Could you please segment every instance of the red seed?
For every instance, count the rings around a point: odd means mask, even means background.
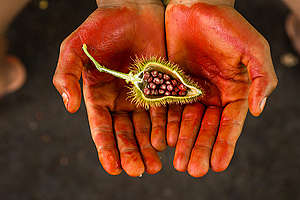
[[[168,91],[172,91],[173,90],[173,86],[172,85],[168,85],[167,88]]]
[[[154,83],[150,83],[149,85],[151,89],[156,89],[156,85]]]
[[[179,92],[180,91],[176,86],[174,90],[175,92]]]
[[[164,94],[165,92],[165,90],[160,89],[159,92],[159,94]]]
[[[144,80],[148,80],[150,78],[151,74],[149,72],[145,72],[144,74],[144,78],[143,76]]]
[[[151,91],[150,89],[146,88],[144,88],[144,94],[146,95],[150,95]]]
[[[177,96],[177,94],[174,90],[172,93],[173,96]]]
[[[165,96],[169,96],[171,93],[168,91],[166,91],[165,94]]]
[[[154,91],[154,95],[158,95],[158,93],[159,93],[157,89],[155,90]]]
[[[151,78],[148,78],[147,82],[149,83],[153,81],[153,77],[149,77]]]
[[[158,71],[152,71],[151,73],[153,77],[157,77],[158,75]]]
[[[163,75],[164,80],[168,80],[166,81],[170,80],[170,76],[166,74]]]
[[[167,86],[164,84],[160,86],[161,89],[166,90]]]
[[[172,82],[173,86],[176,86],[177,85],[177,81],[175,80],[170,81]]]
[[[168,85],[170,85],[172,83],[169,81],[164,82]]]
[[[159,78],[154,78],[153,82],[158,85],[159,83],[160,85],[160,81],[161,82]]]
[[[163,78],[163,74],[162,73],[158,73],[158,76],[160,79]]]
[[[179,94],[181,96],[185,96],[186,94],[186,92],[184,91],[179,91],[178,95]]]
[[[180,84],[178,88],[182,91],[186,91],[187,90],[186,86],[185,86],[182,84]]]
[[[164,83],[164,79],[160,79],[160,84],[163,84]]]

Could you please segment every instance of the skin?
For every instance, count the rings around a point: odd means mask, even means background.
[[[5,33],[8,27],[11,23],[17,14],[25,7],[29,0],[0,0],[0,6],[1,4],[0,11],[0,98],[5,95],[9,93],[14,92],[18,89],[24,84],[26,77],[25,67],[20,60],[16,57],[12,55],[7,55],[7,42],[5,37]]]
[[[198,103],[184,106],[182,116],[180,112],[174,112],[168,122],[167,139],[170,146],[177,145],[173,165],[180,172],[188,171],[191,176],[200,177],[206,174],[210,167],[217,172],[221,172],[227,168],[233,156],[236,143],[239,137],[249,108],[253,116],[259,116],[264,108],[266,99],[277,85],[277,81],[272,62],[268,43],[233,7],[233,1],[195,1],[173,0],[168,4],[165,16],[167,48],[169,59],[178,64],[199,83],[205,93]],[[169,112],[175,109],[181,109],[177,107],[170,107]]]
[[[128,67],[132,61],[132,57],[165,56],[164,23],[164,7],[160,1],[146,1],[142,3],[138,1],[97,1],[99,8],[93,13],[88,18],[82,25],[62,42],[59,59],[53,82],[62,97],[67,110],[73,114],[79,109],[81,100],[81,90],[79,81],[82,76],[83,82],[83,91],[92,137],[98,151],[100,161],[104,169],[111,175],[119,175],[123,169],[129,176],[139,176],[146,172],[150,174],[154,174],[161,170],[161,163],[156,151],[150,144],[150,129],[151,131],[151,142],[158,150],[162,150],[167,146],[160,137],[164,136],[166,119],[166,112],[164,108],[152,109],[148,112],[137,108],[126,99],[128,92],[125,81],[104,73],[100,73],[85,55],[81,48],[82,44],[86,43],[90,53],[98,62],[107,67],[121,72],[128,73]]]

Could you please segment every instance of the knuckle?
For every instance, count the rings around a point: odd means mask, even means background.
[[[265,37],[262,36],[261,43],[264,48],[265,49],[269,51],[270,49],[270,45],[268,41]]]
[[[148,143],[144,145],[140,145],[140,150],[143,151],[149,150],[153,150],[153,148],[150,143]]]
[[[220,138],[216,140],[215,145],[219,145],[230,148],[234,148],[235,144],[234,142],[229,142],[228,140],[221,138]]]
[[[189,144],[194,142],[194,138],[186,136],[179,136],[178,141],[178,143],[182,143]]]
[[[233,127],[242,126],[242,122],[240,120],[236,120],[231,118],[223,118],[220,123],[220,126],[225,127]]]
[[[59,86],[58,85],[57,77],[56,74],[53,76],[52,82],[55,87]]]
[[[103,125],[103,126],[92,129],[91,132],[94,134],[92,135],[106,134],[110,134],[112,133],[112,129],[111,126],[107,125]]]
[[[215,121],[204,121],[202,124],[203,129],[208,130],[217,128],[219,125],[217,120],[213,120]]]
[[[136,147],[127,147],[123,149],[120,149],[120,151],[122,154],[123,157],[125,153],[126,156],[127,155],[131,155],[138,152],[138,148]]]
[[[209,151],[210,152],[212,148],[213,147],[207,144],[202,144],[204,143],[200,144],[195,144],[194,149],[194,150],[198,151],[203,150]]]
[[[136,128],[136,135],[144,136],[149,134],[150,130],[150,128],[148,127],[143,127],[139,128]]]
[[[272,80],[270,84],[272,89],[275,89],[277,87],[278,83],[278,78],[276,77],[273,79]]]
[[[63,40],[60,46],[60,51],[63,51],[65,48],[67,44],[67,38]]]

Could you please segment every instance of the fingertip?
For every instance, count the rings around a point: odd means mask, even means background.
[[[167,147],[167,145],[165,139],[155,138],[153,140],[151,136],[151,144],[155,149],[156,150],[160,152],[164,151]],[[151,135],[152,137],[152,134]]]
[[[173,148],[175,147],[178,139],[179,133],[179,125],[174,123],[169,123],[168,121],[167,130],[167,145]]]
[[[120,163],[118,154],[112,150],[110,151],[102,151],[98,153],[99,158],[100,162],[102,165],[105,171],[111,175],[117,175],[121,174],[122,170],[121,165]]]
[[[175,148],[176,147],[177,139],[176,140],[172,137],[168,137],[167,139],[167,143],[169,147]]]
[[[211,159],[211,167],[214,172],[221,172],[225,171],[228,167],[233,155],[233,151],[228,151],[230,150],[223,147],[217,147],[215,148],[214,148]]]
[[[145,171],[149,174],[153,174],[151,175],[158,173],[162,168],[162,164],[156,151],[151,147],[152,148],[142,149],[141,150],[144,161],[145,167]]]
[[[183,110],[183,108],[181,105],[171,104],[173,105],[169,105],[168,113],[167,128],[167,135],[166,139],[167,141],[167,145],[171,147],[175,147],[178,139],[180,128],[181,115]]]
[[[163,126],[158,126],[156,127],[152,127],[151,136],[151,144],[154,148],[156,150],[160,152],[164,151],[167,147],[166,139],[165,137],[164,130],[165,130]]]
[[[117,176],[121,174],[122,173],[122,169],[113,169],[115,170],[107,171],[110,175]]]
[[[159,162],[154,162],[150,164],[151,163],[146,164],[147,168],[146,166],[146,172],[149,174],[153,175],[159,172],[159,170],[160,172],[162,168],[162,164],[161,161],[157,161]]]
[[[264,97],[260,100],[252,100],[249,96],[249,108],[252,115],[256,117],[259,117],[262,113],[265,107],[267,99],[267,97]]]
[[[167,146],[166,137],[166,108],[162,107],[151,107],[150,110],[150,115],[152,127],[151,134],[151,144],[157,151],[161,151],[165,150]]]
[[[61,96],[62,99],[64,103],[65,107],[68,112],[73,113],[77,112],[80,107],[81,101],[81,90],[79,82],[71,79],[75,79],[71,76],[68,77],[68,76],[56,74],[53,79],[53,83],[55,87]]]
[[[80,103],[81,99],[79,96],[79,100],[77,96],[77,98],[71,98],[65,93],[64,93],[61,95],[66,109],[68,112],[72,114],[78,111],[80,107]]]
[[[195,163],[191,163],[193,164],[189,164],[188,168],[188,172],[192,177],[199,178],[204,176],[208,173],[209,167],[209,165],[203,165],[199,163],[199,165]]]
[[[173,161],[173,165],[176,170],[180,172],[185,172],[187,169],[187,165],[185,161],[184,162],[185,158],[185,155],[180,153],[181,154],[176,153],[178,154],[175,153],[175,156]]]
[[[221,172],[225,171],[228,167],[228,164],[216,162],[215,161],[212,165],[212,169],[213,171],[218,173]]]
[[[193,177],[198,178],[202,177],[207,174],[210,166],[209,165],[209,161],[210,151],[207,150],[209,149],[203,148],[198,148],[194,147],[191,156],[188,166],[188,173]]]
[[[137,164],[134,168],[130,169],[127,169],[126,173],[130,176],[133,177],[139,177],[143,175],[145,171],[145,168],[143,163],[141,163]]]
[[[121,154],[121,163],[124,170],[129,176],[134,177],[138,177],[142,175],[145,171],[145,167],[141,157],[139,153],[137,152],[129,152]]]

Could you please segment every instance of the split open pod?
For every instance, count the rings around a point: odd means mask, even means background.
[[[130,72],[127,74],[106,68],[97,62],[89,53],[85,43],[82,48],[85,53],[95,65],[100,72],[104,72],[125,80],[130,90],[128,96],[130,100],[138,106],[141,106],[147,109],[151,106],[157,107],[172,103],[183,104],[192,103],[196,101],[203,93],[199,86],[176,65],[161,58],[156,57],[136,59],[133,64],[129,68]]]

